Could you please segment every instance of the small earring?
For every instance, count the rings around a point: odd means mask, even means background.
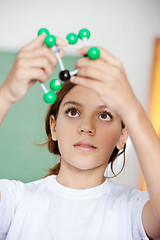
[[[61,163],[61,159],[62,159],[60,155],[59,160],[60,165]]]

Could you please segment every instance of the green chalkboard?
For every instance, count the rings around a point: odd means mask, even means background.
[[[44,131],[45,121],[45,116],[47,111],[48,105],[43,102],[43,92],[38,82],[34,86],[21,101],[12,106],[12,107],[5,118],[3,123],[0,128],[0,178],[19,180],[25,182],[33,181],[41,178],[45,176],[47,172],[46,170],[53,166],[58,162],[58,158],[52,154],[48,152],[47,148],[46,146],[42,147],[37,146],[34,142],[39,143],[44,143],[46,139],[45,130]],[[0,51],[0,83],[1,85],[9,71],[16,57],[17,52],[4,52]],[[75,64],[78,56],[65,56],[63,60],[65,67],[70,70],[74,70]],[[50,80],[58,77],[59,68],[58,66]],[[49,81],[45,85],[49,90]]]

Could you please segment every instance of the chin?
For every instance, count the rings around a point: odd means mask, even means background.
[[[74,163],[68,163],[77,169],[82,170],[91,170],[96,168],[99,167],[105,163],[101,164],[93,164],[95,165],[91,164],[80,164],[76,163],[78,164]]]

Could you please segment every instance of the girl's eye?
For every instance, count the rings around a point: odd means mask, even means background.
[[[72,117],[78,117],[79,115],[78,111],[74,108],[70,108],[66,110],[65,113],[67,116]]]
[[[106,121],[111,121],[112,117],[110,113],[106,112],[104,112],[100,114],[99,117],[101,120]]]

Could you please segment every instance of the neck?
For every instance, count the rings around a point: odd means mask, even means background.
[[[64,161],[62,161],[59,173],[56,179],[60,184],[70,188],[77,189],[86,189],[90,188],[95,187],[101,184],[105,181],[104,173],[106,166],[103,165],[95,168],[94,169],[84,170],[78,169]]]

